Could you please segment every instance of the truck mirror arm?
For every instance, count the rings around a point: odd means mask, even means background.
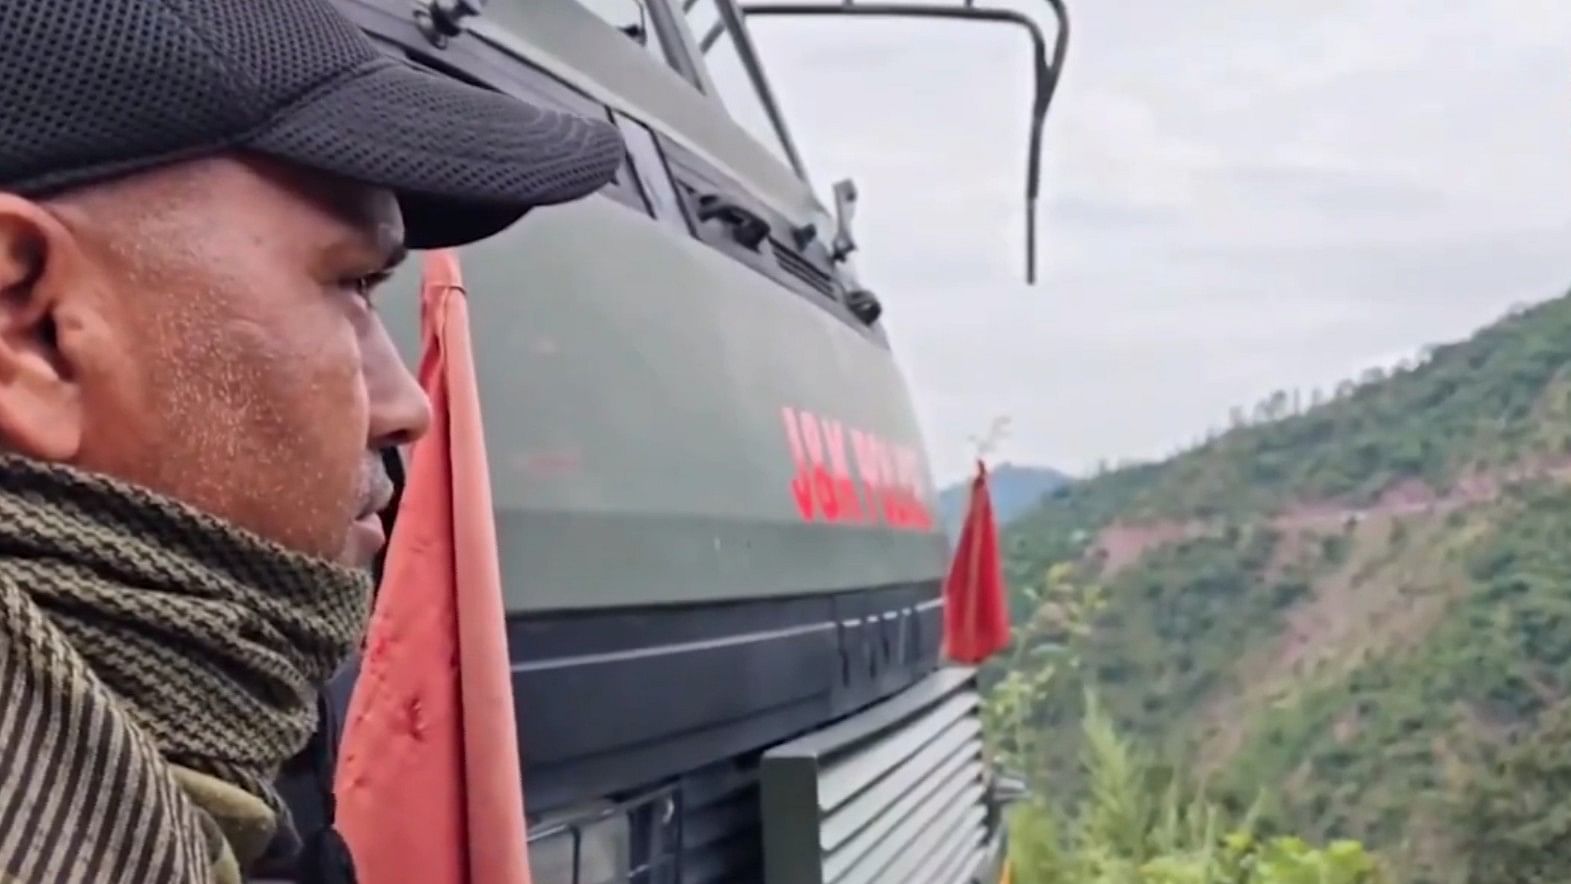
[[[973,0],[960,7],[944,7],[907,3],[866,3],[843,0],[839,4],[817,3],[752,3],[739,6],[744,16],[832,16],[899,17],[1000,22],[1023,27],[1032,39],[1035,81],[1029,142],[1026,187],[1026,277],[1028,284],[1035,284],[1037,274],[1036,209],[1040,191],[1042,134],[1046,117],[1058,85],[1067,49],[1069,26],[1067,10],[1062,0],[1045,0],[1055,16],[1057,25],[1052,55],[1048,57],[1046,37],[1035,19],[1014,10],[976,7]]]
[[[852,225],[858,198],[858,192],[853,180],[845,179],[836,183],[833,188],[837,221],[837,229],[831,246],[831,257],[836,263],[845,260],[857,247],[852,230]]]

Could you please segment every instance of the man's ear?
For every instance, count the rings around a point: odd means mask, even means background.
[[[81,393],[73,369],[59,346],[59,328],[62,299],[80,280],[85,268],[80,250],[74,247],[71,234],[40,205],[12,195],[0,193],[0,448],[45,461],[69,461],[76,455],[82,436],[84,418]]]

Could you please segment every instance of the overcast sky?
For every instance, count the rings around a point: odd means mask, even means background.
[[[1429,0],[1187,0],[1069,0],[1073,17],[1069,64],[1047,126],[1040,243],[1042,272],[1037,288],[1023,285],[1023,183],[1030,80],[1025,38],[1006,28],[902,22],[754,20],[755,35],[818,189],[851,175],[861,188],[859,269],[886,302],[888,326],[910,383],[940,482],[966,471],[972,437],[998,415],[1011,418],[1012,433],[994,457],[1084,472],[1099,461],[1160,456],[1279,387],[1325,385],[1433,342],[1464,336],[1516,303],[1544,300],[1571,288],[1571,2],[1552,0],[1440,3]]]

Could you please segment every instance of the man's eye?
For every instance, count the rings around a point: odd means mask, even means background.
[[[369,302],[373,294],[379,285],[386,281],[389,275],[386,271],[360,276],[347,281],[346,287],[350,289],[363,299]]]

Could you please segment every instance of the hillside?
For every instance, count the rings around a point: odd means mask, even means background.
[[[1050,468],[1003,463],[989,468],[989,486],[996,520],[1002,525],[1040,505],[1043,496],[1066,485],[1071,480],[1066,474]],[[942,488],[938,496],[941,523],[952,539],[958,536],[968,502],[971,479],[967,479]]]
[[[1166,462],[1121,470],[1068,486],[1005,531],[1012,587],[1038,587],[1053,563],[1074,562],[1075,580],[1104,590],[1080,667],[1118,722],[1229,803],[1244,805],[1265,789],[1267,819],[1307,838],[1355,837],[1382,853],[1399,882],[1490,884],[1571,881],[1571,815],[1542,784],[1570,782],[1571,683],[1571,298],[1511,314],[1465,341],[1432,348],[1415,364],[1352,383],[1325,397],[1279,394],[1256,408],[1252,419]],[[1048,769],[1072,789],[1079,691],[1064,689],[1042,716]],[[1014,599],[1017,617],[1042,616],[1028,591]],[[1500,865],[1507,844],[1519,861]]]

